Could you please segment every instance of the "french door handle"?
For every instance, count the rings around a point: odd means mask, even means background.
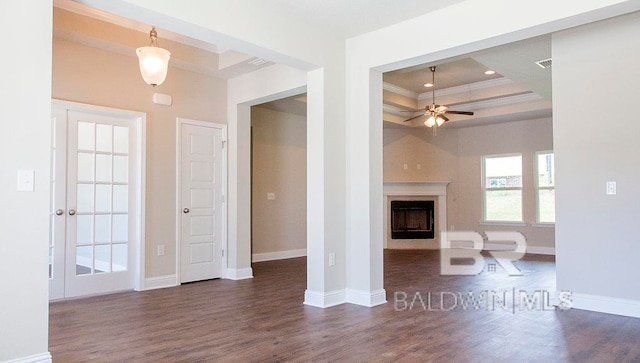
[[[64,210],[62,209],[57,209],[55,213],[55,214],[59,216],[64,214]]]
[[[190,212],[190,209],[188,208],[184,208],[183,210],[183,214],[184,213],[186,214]]]
[[[74,209],[70,209],[68,212],[68,214],[72,216],[76,214],[76,211]]]

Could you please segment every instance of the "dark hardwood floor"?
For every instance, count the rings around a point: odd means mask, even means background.
[[[555,265],[552,257],[529,255],[517,264],[525,276],[506,276],[499,267],[496,272],[484,272],[476,276],[440,276],[439,251],[396,251],[385,251],[385,285],[388,303],[373,309],[347,304],[325,309],[309,307],[302,304],[306,281],[306,261],[302,258],[253,264],[255,279],[241,281],[215,280],[186,284],[178,287],[144,292],[130,292],[52,303],[50,309],[50,350],[55,362],[222,362],[341,361],[370,362],[490,362],[609,362],[640,361],[640,319],[575,310],[562,311],[542,310],[540,304],[519,302],[520,289],[533,298],[537,291],[555,290]],[[490,298],[476,310],[461,298],[472,292],[478,296],[488,290]]]

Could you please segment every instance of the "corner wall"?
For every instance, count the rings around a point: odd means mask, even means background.
[[[640,239],[637,226],[640,219],[640,153],[638,149],[640,126],[637,115],[640,50],[640,12],[622,17],[589,25],[555,34],[552,39],[553,65],[554,141],[556,151],[557,257],[557,289],[573,291],[574,307],[640,317],[640,285],[637,281],[638,257],[640,253]],[[606,181],[617,181],[617,195],[606,195]]]
[[[0,70],[2,107],[0,107],[0,199],[5,207],[0,210],[0,293],[0,361],[23,360],[33,362],[51,362],[48,350],[48,262],[49,160],[51,125],[51,49],[52,27],[52,1],[3,1],[0,13],[0,40],[4,56]],[[34,192],[16,192],[16,175],[18,170],[33,170],[35,175]]]

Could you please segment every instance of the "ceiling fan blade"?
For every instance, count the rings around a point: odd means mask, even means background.
[[[470,115],[468,116],[474,115],[474,112],[466,111],[460,111],[448,110],[444,112],[450,114]]]
[[[415,116],[405,120],[402,122],[407,122],[418,118],[421,117],[425,116],[425,114],[420,114],[422,115]]]
[[[438,116],[444,119],[443,120],[446,122],[449,121],[449,117],[448,119],[444,114],[442,114],[440,115]]]

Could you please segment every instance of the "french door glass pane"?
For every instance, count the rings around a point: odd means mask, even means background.
[[[92,182],[94,179],[94,154],[90,153],[78,152],[77,174],[78,181],[87,182]]]
[[[96,151],[105,152],[112,152],[112,125],[96,124]]]
[[[106,213],[111,212],[111,185],[96,185],[95,211],[97,213]]]
[[[127,156],[113,156],[113,181],[117,183],[126,183],[128,180],[128,163],[129,161]]]
[[[111,155],[96,154],[96,182],[111,182],[112,176],[112,159]]]
[[[128,214],[120,214],[118,215],[113,215],[112,232],[112,242],[128,242]]]
[[[85,150],[94,151],[95,147],[95,126],[93,123],[83,122],[78,122],[78,150]]]
[[[113,153],[120,153],[127,154],[129,150],[129,131],[127,127],[114,126],[113,131]]]
[[[94,210],[94,184],[77,184],[77,211],[80,213],[92,213]]]
[[[83,245],[92,244],[94,240],[93,235],[94,231],[93,226],[93,215],[77,215],[76,230],[76,239],[77,245]]]
[[[128,262],[128,251],[127,244],[113,244],[113,262],[112,269],[114,272],[119,271],[126,271]]]
[[[108,245],[97,245],[95,248],[95,272],[100,273],[111,272],[111,245],[107,244]]]
[[[95,215],[95,243],[107,243],[111,242],[111,215]]]
[[[83,275],[92,274],[93,270],[93,246],[82,246],[76,248],[76,275]]]

